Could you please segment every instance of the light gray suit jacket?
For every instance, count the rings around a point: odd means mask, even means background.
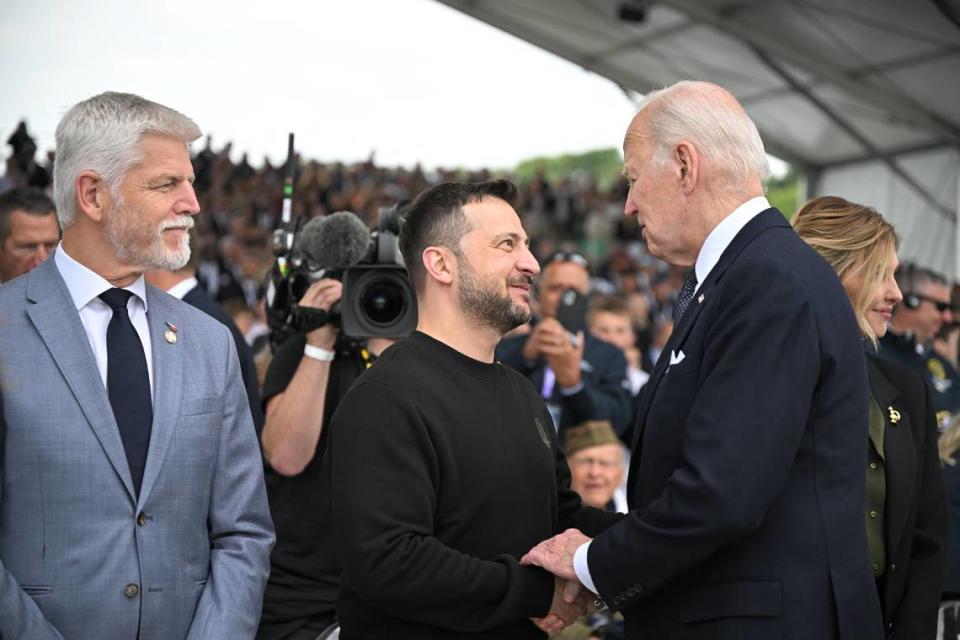
[[[87,337],[64,282],[52,257],[27,275],[0,286],[0,636],[4,639],[133,640],[139,631],[140,640],[253,638],[258,622],[274,536],[264,488],[261,458],[232,339],[226,327],[193,307],[147,286],[148,321],[153,351],[154,404],[152,433],[139,500],[135,493],[117,425]],[[163,339],[167,321],[177,326],[177,340],[172,344]]]

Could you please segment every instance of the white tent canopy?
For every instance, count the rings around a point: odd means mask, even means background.
[[[657,0],[439,0],[445,4],[561,56],[618,84],[624,91],[643,93],[685,79],[704,79],[723,85],[738,97],[758,125],[769,152],[788,161],[806,176],[810,195],[835,194],[876,207],[895,224],[902,238],[901,260],[910,260],[960,279],[960,230],[957,225],[960,197],[960,4],[955,0]]]

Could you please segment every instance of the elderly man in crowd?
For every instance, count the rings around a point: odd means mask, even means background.
[[[601,509],[624,512],[626,506],[617,493],[625,474],[625,467],[623,446],[608,421],[588,421],[567,431],[564,448],[571,475],[571,488],[579,494],[584,504]]]

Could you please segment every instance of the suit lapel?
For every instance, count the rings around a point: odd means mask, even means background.
[[[66,286],[55,265],[55,260],[49,258],[28,275],[27,297],[33,304],[27,307],[27,313],[68,385],[111,464],[120,478],[132,501],[136,500],[128,464],[113,412],[85,331]]]
[[[144,503],[155,483],[168,450],[178,417],[184,380],[184,352],[182,320],[173,299],[147,285],[148,312],[147,317],[151,341],[154,378],[154,405],[151,437],[140,496],[140,505]],[[166,341],[165,334],[168,329],[166,321],[178,328],[176,342]]]
[[[642,393],[638,408],[627,487],[631,494],[635,484],[634,479],[641,457],[643,436],[647,416],[658,386],[669,367],[671,353],[682,351],[682,347],[691,330],[695,325],[703,308],[711,298],[715,289],[726,271],[744,249],[763,232],[774,227],[789,227],[783,216],[778,210],[771,208],[762,212],[749,221],[734,238],[723,252],[720,258],[698,290],[667,342]],[[628,494],[628,502],[633,506]]]
[[[884,463],[886,483],[885,514],[885,542],[888,554],[892,555],[900,542],[911,506],[914,489],[915,467],[915,450],[911,417],[899,402],[901,394],[892,384],[872,358],[868,358],[868,368],[871,391],[881,410],[884,420]],[[896,423],[891,420],[891,408],[898,413]]]

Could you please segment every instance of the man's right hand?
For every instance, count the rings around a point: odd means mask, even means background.
[[[338,280],[326,278],[313,283],[303,295],[298,304],[303,307],[309,307],[319,309],[327,312],[342,298],[342,283]],[[336,341],[337,333],[337,328],[331,321],[323,326],[313,330],[306,334],[307,344],[331,351]]]
[[[543,318],[533,327],[522,349],[522,355],[527,362],[532,362],[552,354],[569,344],[569,335],[560,323],[555,318]]]
[[[535,625],[543,631],[549,634],[557,633],[588,613],[592,611],[592,595],[587,589],[582,589],[577,581],[568,581],[555,577],[555,588],[550,610],[544,618],[536,618],[532,619]],[[577,593],[576,598],[569,598],[572,593]]]

